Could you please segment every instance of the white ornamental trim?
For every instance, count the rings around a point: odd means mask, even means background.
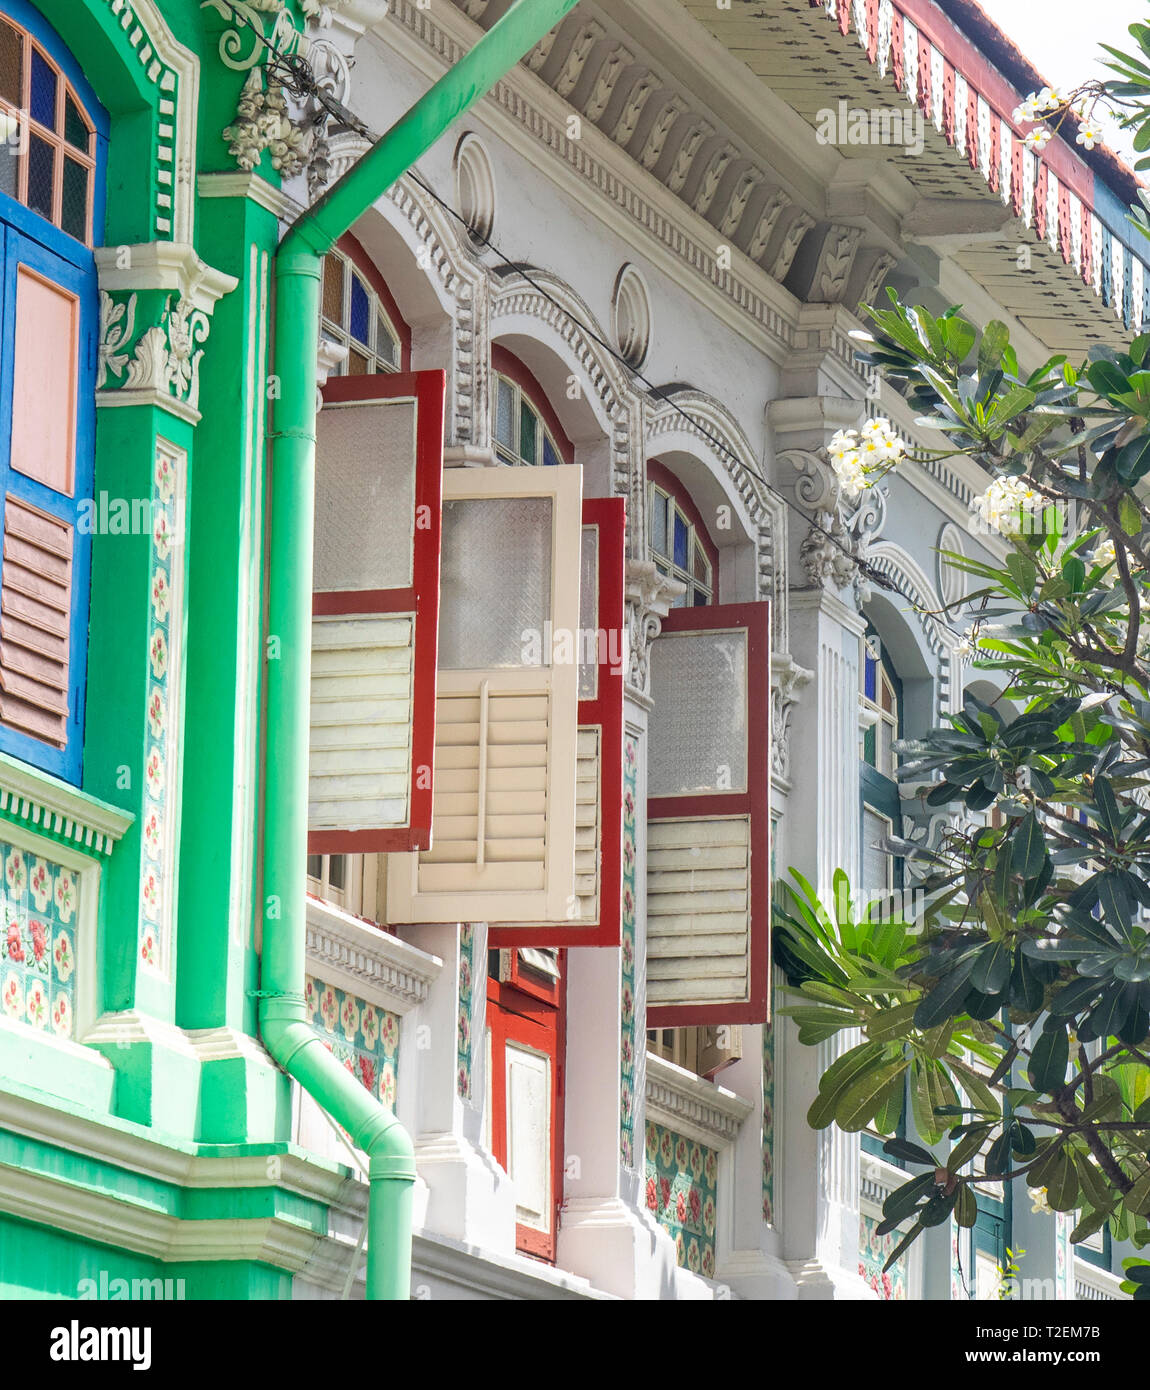
[[[742,1123],[754,1108],[750,1102],[653,1054],[647,1053],[646,1096],[647,1118],[712,1147],[724,1147],[734,1142]]]

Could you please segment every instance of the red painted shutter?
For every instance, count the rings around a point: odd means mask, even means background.
[[[623,659],[626,502],[621,498],[584,500],[580,587],[580,633],[576,651],[590,660],[580,660],[575,835],[575,903],[578,913],[564,923],[490,925],[489,941],[492,946],[619,946],[621,935],[624,670]]]
[[[647,922],[647,1015],[649,1027],[762,1022],[768,1017],[770,889],[769,820],[769,606],[765,602],[672,610],[651,650],[652,711],[648,749]]]
[[[428,372],[335,378],[324,388],[324,407],[318,416],[309,800],[309,853],[318,854],[405,851],[429,847],[431,833],[446,373]]]

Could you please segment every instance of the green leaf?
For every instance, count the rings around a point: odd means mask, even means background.
[[[1059,1212],[1072,1210],[1078,1203],[1079,1185],[1077,1170],[1070,1153],[1064,1149],[1060,1153],[1045,1183],[1047,1191],[1047,1199],[1052,1209]]]
[[[888,1257],[881,1272],[886,1273],[894,1265],[904,1252],[923,1231],[923,1226],[916,1224],[906,1236],[901,1240]]]
[[[1140,1174],[1124,1197],[1123,1202],[1127,1209],[1140,1215],[1150,1214],[1150,1167]]]
[[[973,1188],[967,1184],[963,1184],[957,1189],[954,1210],[954,1215],[956,1223],[959,1227],[968,1229],[973,1228],[977,1220],[978,1210],[977,1201]]]
[[[835,1121],[846,1133],[861,1130],[872,1120],[883,1099],[883,1093],[893,1080],[903,1074],[909,1065],[909,1059],[903,1059],[885,1065],[865,1074],[847,1089],[835,1110]]]
[[[940,1166],[934,1155],[921,1146],[901,1138],[894,1138],[887,1141],[883,1146],[884,1152],[894,1158],[928,1166],[932,1169],[936,1169]]]
[[[1119,501],[1119,519],[1125,533],[1130,536],[1138,536],[1142,529],[1142,517],[1138,506],[1128,494],[1123,494]]]
[[[867,1035],[873,1041],[887,1042],[904,1037],[912,1030],[918,1001],[912,1001],[878,1012],[865,1026]]]
[[[921,1029],[927,1029],[940,1024],[961,1011],[961,1004],[969,988],[969,978],[976,959],[973,954],[968,956],[938,982],[935,988],[918,1004],[915,1015],[915,1025]]]
[[[921,1198],[936,1185],[936,1174],[932,1171],[917,1176],[893,1191],[884,1200],[882,1209],[884,1221],[896,1224],[910,1215]]]
[[[984,330],[978,353],[978,369],[981,376],[998,367],[1009,341],[1009,331],[1004,323],[997,320],[991,320]]]
[[[1025,879],[1035,878],[1041,870],[1046,856],[1046,845],[1041,825],[1035,813],[1031,811],[1021,820],[1012,838],[1012,866],[1015,872]]]
[[[1032,1048],[1028,1069],[1028,1076],[1034,1089],[1044,1094],[1053,1094],[1066,1084],[1066,1072],[1069,1059],[1069,1046],[1068,1031],[1065,1024],[1049,1016],[1039,1038]]]
[[[1004,990],[1010,978],[1013,961],[1013,951],[1007,942],[999,940],[990,942],[979,952],[969,978],[971,987],[984,994],[997,995]]]

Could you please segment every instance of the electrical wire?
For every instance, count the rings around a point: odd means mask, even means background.
[[[506,268],[515,272],[551,305],[646,388],[651,397],[666,404],[733,464],[747,472],[779,504],[789,509],[823,537],[855,567],[861,577],[881,589],[905,599],[913,611],[961,641],[964,636],[932,610],[926,609],[910,594],[855,553],[803,507],[783,494],[679,403],[630,364],[622,354],[590,325],[585,324],[533,277],[522,263],[512,261],[485,235],[472,228],[468,220],[411,169],[406,175],[490,252]],[[223,0],[237,22],[253,32],[275,60],[274,70],[296,97],[312,97],[324,108],[325,117],[334,116],[341,124],[374,144],[380,138],[365,122],[320,86],[306,58],[280,49],[227,0]]]

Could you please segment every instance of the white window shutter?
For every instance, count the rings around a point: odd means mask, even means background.
[[[433,372],[334,378],[324,390],[324,407],[318,416],[309,790],[309,853],[365,853],[413,849],[430,844],[438,614],[445,373]]]
[[[563,921],[523,924],[489,923],[489,945],[514,947],[619,946],[621,938],[623,777],[625,570],[626,512],[623,498],[584,499],[580,565],[579,674],[579,721],[576,771],[575,870],[575,913]]]
[[[648,1025],[654,1027],[763,1022],[768,1016],[770,898],[769,733],[769,622],[766,602],[672,610],[651,652],[652,711],[648,749],[647,935]]]
[[[475,920],[510,922],[563,921],[575,915],[574,864],[579,668],[573,654],[579,619],[582,469],[566,466],[545,469],[501,468],[450,469],[444,474],[443,534],[432,844],[428,851],[388,859],[388,920],[394,923]]]

